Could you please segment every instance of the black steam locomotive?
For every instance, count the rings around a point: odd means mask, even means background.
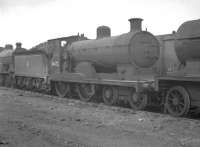
[[[141,26],[142,18],[130,19],[130,32],[117,36],[110,36],[110,27],[102,26],[97,29],[97,38],[93,40],[89,40],[83,35],[71,36],[63,38],[53,39],[38,45],[29,50],[15,50],[12,55],[13,72],[9,72],[12,76],[14,85],[19,88],[37,90],[55,91],[60,97],[68,97],[74,94],[84,101],[89,101],[100,96],[105,104],[112,105],[121,102],[129,103],[132,108],[136,110],[144,109],[147,105],[154,104],[162,106],[171,114],[175,116],[181,116],[187,114],[190,109],[195,109],[199,107],[198,94],[199,80],[199,71],[200,67],[198,50],[200,45],[200,20],[190,21],[183,24],[174,35],[175,50],[180,63],[177,69],[169,74],[162,71],[163,68],[161,63],[166,60],[167,55],[162,50],[162,38],[160,44],[157,37],[146,31],[142,31]]]

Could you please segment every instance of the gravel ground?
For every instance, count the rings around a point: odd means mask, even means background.
[[[78,100],[57,98],[29,92],[4,88],[0,88],[0,146],[11,147],[200,147],[200,120],[195,120],[183,118],[176,118],[166,115],[148,112],[140,111],[135,112],[130,109],[106,106],[102,104],[89,103],[85,103]]]

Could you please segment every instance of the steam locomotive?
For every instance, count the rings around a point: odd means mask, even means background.
[[[153,66],[159,58],[159,43],[155,36],[154,36],[149,32],[141,30],[141,25],[142,19],[138,18],[130,19],[130,32],[114,37],[109,36],[110,32],[110,29],[104,26],[97,29],[97,39],[91,40],[85,40],[74,42],[66,47],[66,50],[63,51],[63,62],[61,64],[61,73],[51,75],[51,82],[56,91],[59,96],[63,97],[70,94],[71,90],[69,89],[75,89],[80,99],[84,101],[88,101],[100,94],[105,104],[112,105],[117,103],[120,101],[124,101],[129,104],[135,109],[143,109],[148,104],[148,92],[151,88],[153,83],[154,70]],[[63,65],[68,70],[64,70]]]
[[[149,31],[142,31],[141,27],[142,23],[142,19],[138,18],[130,19],[130,32],[117,36],[110,36],[110,28],[106,26],[102,26],[97,29],[97,38],[92,40],[87,39],[84,35],[71,36],[49,40],[36,46],[29,50],[22,50],[16,49],[12,55],[13,71],[11,72],[14,86],[19,88],[35,90],[44,90],[54,92],[61,97],[68,97],[75,94],[82,100],[87,102],[99,96],[108,105],[112,105],[122,102],[129,103],[132,108],[136,110],[140,110],[152,104],[159,105],[165,108],[171,115],[178,116],[186,115],[190,110],[199,108],[199,102],[198,98],[199,92],[199,80],[198,76],[199,72],[199,55],[198,53],[200,32],[198,32],[200,27],[200,20],[190,21],[183,24],[173,36],[174,47],[178,62],[178,68],[170,73],[163,70],[164,64],[166,64],[168,56],[164,51],[169,49],[163,45],[164,38],[152,35]]]

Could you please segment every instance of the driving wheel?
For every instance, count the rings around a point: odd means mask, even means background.
[[[79,97],[82,101],[86,101],[86,102],[91,100],[92,98],[95,94],[95,85],[91,84],[80,84],[76,86],[77,92]]]
[[[132,108],[132,109],[137,110],[142,110],[147,106],[148,100],[147,94],[142,93],[138,93],[133,91],[130,96],[129,99],[129,103]]]
[[[190,107],[190,98],[189,94],[185,88],[181,86],[175,86],[171,88],[167,91],[166,98],[166,108],[169,113],[174,116],[182,116],[186,115],[189,111]]]
[[[102,94],[104,103],[108,105],[112,105],[116,104],[118,96],[118,89],[116,87],[106,86],[104,88],[103,86]]]
[[[55,85],[56,94],[60,97],[62,98],[66,96],[70,93],[70,88],[69,84],[68,84],[64,82],[56,82]]]

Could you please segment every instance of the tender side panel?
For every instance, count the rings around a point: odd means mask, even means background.
[[[41,54],[37,54],[35,55],[18,55],[14,57],[15,66],[14,71],[15,69],[15,75],[18,75],[30,77],[43,77],[47,76],[48,72],[47,71],[47,62],[46,58],[42,55]]]

